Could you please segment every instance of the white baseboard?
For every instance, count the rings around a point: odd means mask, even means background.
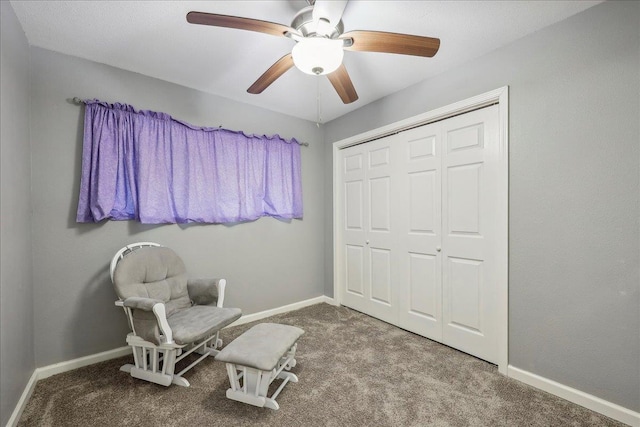
[[[16,426],[25,407],[35,388],[37,381],[55,375],[93,364],[112,359],[132,354],[131,347],[126,346],[83,357],[38,368],[35,369],[24,390],[12,414],[7,423],[7,427],[12,427]],[[235,326],[263,319],[274,315],[291,311],[321,303],[336,304],[334,299],[326,296],[321,296],[288,305],[243,316],[237,321],[229,326]]]
[[[16,426],[28,401],[32,394],[38,381],[57,374],[115,358],[132,354],[131,347],[126,346],[115,349],[83,357],[38,368],[35,369],[26,386],[12,414],[7,423],[6,427],[12,427]]]
[[[36,370],[34,371],[29,380],[19,400],[18,401],[14,410],[6,425],[8,427],[15,427],[17,424],[21,416],[23,411],[33,392],[38,379]]]
[[[97,363],[108,360],[133,354],[130,346],[126,346],[111,350],[58,363],[35,369],[38,380],[44,379],[54,375]]]
[[[241,318],[227,327],[237,326],[266,318],[278,314],[289,312],[309,306],[321,303],[327,303],[332,305],[336,305],[335,300],[332,298],[325,296],[321,296],[314,298],[267,310],[242,316]]]
[[[640,427],[640,413],[636,412],[600,398],[562,384],[530,372],[508,365],[507,376],[577,404],[616,420],[634,427]]]

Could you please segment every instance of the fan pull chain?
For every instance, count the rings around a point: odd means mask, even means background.
[[[318,128],[319,128],[322,123],[321,106],[320,84],[320,76],[316,76],[317,88],[317,119],[316,124]]]

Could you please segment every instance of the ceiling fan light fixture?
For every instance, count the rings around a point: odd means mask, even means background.
[[[335,71],[342,63],[344,54],[343,49],[343,41],[330,39],[322,37],[309,37],[300,40],[294,47],[292,51],[293,61],[296,67],[305,73],[313,75],[324,75]]]

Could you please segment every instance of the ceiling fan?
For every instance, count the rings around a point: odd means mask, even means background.
[[[315,75],[326,75],[343,102],[347,104],[357,100],[358,96],[343,62],[343,50],[377,52],[429,57],[435,56],[439,48],[440,40],[435,38],[397,33],[361,30],[344,32],[344,27],[341,19],[348,0],[307,0],[310,5],[299,11],[295,16],[290,26],[255,19],[193,11],[189,12],[186,18],[189,23],[239,29],[286,37],[297,42],[291,52],[279,59],[251,85],[247,91],[252,94],[261,93],[294,65],[305,73]]]

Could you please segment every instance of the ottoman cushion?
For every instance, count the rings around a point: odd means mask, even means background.
[[[257,369],[264,371],[270,371],[276,367],[280,359],[293,345],[304,332],[302,329],[293,326],[270,323],[263,323],[254,326],[230,343],[215,356],[216,360],[227,363],[232,363]]]

